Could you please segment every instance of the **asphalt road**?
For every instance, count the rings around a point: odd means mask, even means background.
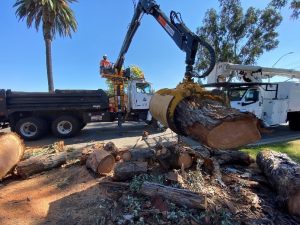
[[[64,140],[66,145],[77,147],[81,147],[89,143],[93,142],[98,141],[104,142],[113,141],[119,146],[125,147],[129,147],[134,145],[140,141],[143,131],[146,130],[154,137],[158,138],[163,137],[165,141],[174,141],[177,135],[169,130],[162,132],[157,131],[149,127],[143,122],[128,122],[123,124],[123,128],[121,130],[117,127],[117,123],[93,123],[89,124],[75,137]],[[288,141],[300,139],[300,132],[290,131],[287,125],[284,125],[273,128],[271,128],[269,134],[263,134],[262,139],[258,142],[250,145],[272,144],[272,143]],[[35,148],[40,147],[47,145],[52,144],[57,141],[62,140],[49,135],[41,139],[36,141],[26,142],[26,146]],[[197,145],[197,142],[189,140],[189,144],[193,145]],[[6,131],[10,131],[7,128]]]

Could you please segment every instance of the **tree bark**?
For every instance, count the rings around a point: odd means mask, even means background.
[[[114,169],[114,177],[113,175],[114,180],[119,181],[125,181],[132,178],[136,175],[138,175],[142,173],[147,173],[147,169],[148,163],[146,162],[131,161],[127,162],[121,162],[117,164],[116,165]]]
[[[91,169],[94,172],[101,175],[104,175],[112,171],[114,167],[115,163],[115,159],[113,155],[106,151],[102,150],[95,150],[88,158],[86,162],[86,167]]]
[[[0,134],[0,180],[14,168],[18,162],[22,159],[24,152],[25,148],[22,139],[21,139],[14,133],[7,133],[5,134]]]
[[[46,62],[47,70],[48,88],[49,92],[54,92],[53,72],[52,67],[52,57],[51,44],[52,40],[51,39],[46,37],[45,39],[46,55]]]
[[[122,159],[125,161],[146,161],[154,158],[155,156],[155,151],[152,149],[132,149],[134,150],[127,151],[122,154]]]
[[[171,201],[178,205],[184,206],[192,208],[205,209],[207,208],[207,202],[205,194],[195,193],[188,190],[170,187],[155,183],[148,182],[144,182],[139,191],[142,194],[151,197],[159,196],[166,199]]]
[[[221,165],[230,164],[248,166],[255,161],[254,160],[254,159],[250,157],[250,155],[244,152],[231,150],[215,150],[214,152],[213,150],[211,156],[215,158],[218,162]]]
[[[285,203],[290,214],[300,215],[300,167],[297,163],[292,160],[285,154],[277,152],[265,150],[261,152],[257,155],[256,161],[259,166],[268,179],[271,186],[278,194],[280,200]]]
[[[118,155],[119,151],[119,150],[116,145],[112,142],[107,142],[109,143],[105,144],[104,149],[105,151],[110,152],[111,152],[111,154],[115,157]]]
[[[26,178],[32,175],[58,167],[66,163],[66,159],[67,153],[65,152],[55,154],[38,156],[36,157],[32,157],[19,163],[18,164],[16,168],[17,174],[18,175],[25,179]]]
[[[17,175],[25,179],[26,178],[30,176],[38,173],[56,168],[62,165],[67,163],[68,161],[76,159],[81,159],[82,155],[82,151],[81,149],[77,149],[72,151],[66,152],[61,152],[53,154],[47,155],[42,155],[30,158],[20,162],[17,164],[16,171]]]
[[[242,113],[235,109],[230,108],[224,103],[213,99],[213,95],[209,98],[205,96],[203,98],[195,97],[188,98],[179,103],[175,111],[175,122],[180,125],[182,132],[203,144],[216,149],[230,149],[239,147],[259,140],[261,136],[257,127],[257,120],[254,115],[247,113]]]

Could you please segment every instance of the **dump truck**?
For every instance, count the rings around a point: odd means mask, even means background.
[[[17,92],[2,89],[0,92],[0,128],[10,127],[16,133],[26,140],[36,140],[44,136],[50,131],[56,136],[60,138],[67,138],[76,135],[87,123],[96,122],[112,122],[118,120],[118,113],[115,108],[114,99],[110,102],[108,94],[103,90],[57,90],[53,93],[43,92]],[[151,84],[144,79],[130,79],[127,94],[128,96],[126,106],[121,116],[121,121],[147,121],[147,117],[149,108],[149,104],[152,94],[152,89]],[[148,116],[149,122],[151,122],[151,117]]]

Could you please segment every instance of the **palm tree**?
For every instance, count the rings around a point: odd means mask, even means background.
[[[17,0],[13,7],[17,7],[16,14],[19,20],[24,20],[26,17],[26,21],[28,28],[34,23],[37,32],[42,21],[43,34],[45,42],[46,52],[46,63],[47,67],[48,87],[50,93],[54,91],[53,79],[52,66],[51,45],[52,41],[55,36],[56,32],[63,37],[67,36],[71,37],[71,31],[75,32],[77,29],[77,22],[72,11],[69,6],[69,2],[70,3],[76,2],[76,0]]]

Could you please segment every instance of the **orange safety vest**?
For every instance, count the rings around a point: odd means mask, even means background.
[[[107,60],[102,59],[100,63],[100,66],[105,68],[110,67],[111,67],[111,63]]]

